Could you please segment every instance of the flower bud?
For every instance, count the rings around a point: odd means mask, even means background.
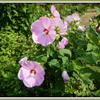
[[[79,26],[78,29],[78,30],[85,31],[87,29],[83,26]]]
[[[59,34],[56,34],[56,38],[57,40],[61,37],[60,36]]]
[[[49,16],[50,19],[51,17],[51,19],[55,17],[53,16]]]
[[[66,82],[70,80],[68,73],[67,72],[67,71],[63,71],[62,73],[62,77],[65,83]]]
[[[89,18],[89,21],[92,21],[92,18]]]
[[[60,27],[57,26],[55,29],[56,32],[59,32],[60,31]]]

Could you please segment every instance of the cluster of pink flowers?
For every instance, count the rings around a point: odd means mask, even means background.
[[[81,20],[78,14],[77,13],[73,13],[72,15],[67,16],[65,20],[69,23],[71,23],[73,21],[77,21]],[[80,22],[76,22],[76,25],[78,25],[78,30],[85,31],[86,30],[85,26],[80,26],[80,24],[79,26]]]
[[[70,22],[80,20],[79,14],[75,13],[66,17],[64,21],[61,20],[60,15],[59,13],[53,5],[52,4],[50,11],[51,9],[51,12],[54,17],[55,18],[45,17],[40,17],[39,19],[32,23],[31,27],[32,37],[33,41],[38,44],[41,44],[42,46],[46,46],[53,43],[55,40],[57,36],[58,33],[61,38],[61,41],[58,42],[58,49],[60,49],[65,48],[65,47],[68,43],[68,39],[65,37],[63,36],[69,34],[66,32],[68,27],[69,27],[69,23],[72,23]],[[27,61],[27,59],[29,58],[26,57],[22,58],[19,62],[19,63],[22,67],[20,69],[18,73],[18,77],[21,81],[22,80],[26,87],[31,88],[35,86],[39,86],[43,83],[44,79],[45,72],[43,68],[40,64],[41,63],[31,61]],[[62,77],[65,83],[66,82],[70,80],[70,79],[67,73],[67,71],[63,71],[62,73]],[[83,26],[79,26],[78,29],[84,31],[85,31],[85,27]],[[77,22],[76,25],[79,25],[80,23],[81,22]]]
[[[80,18],[78,14],[77,13],[73,13],[73,14],[66,17],[64,22],[61,20],[59,12],[58,12],[54,6],[55,5],[52,5],[50,10],[51,10],[52,15],[53,13],[54,18],[44,17],[40,17],[39,19],[32,23],[31,27],[32,37],[32,38],[34,42],[43,45],[41,46],[46,46],[52,43],[53,43],[56,38],[56,34],[59,33],[59,35],[62,35],[67,34],[66,32],[69,25],[69,23],[70,23],[75,20],[77,21],[81,19]],[[62,37],[62,41],[58,43],[58,48],[63,48],[68,44],[68,40]],[[83,26],[79,26],[78,29],[79,30],[85,31],[85,27]],[[79,25],[80,22],[75,23],[78,25]],[[58,28],[58,31],[55,31],[56,28]]]
[[[56,34],[59,33],[60,35],[64,34],[68,34],[66,33],[67,27],[66,23],[65,25],[64,22],[61,20],[60,15],[59,13],[53,5],[52,4],[51,9],[51,13],[53,14],[54,18],[44,17],[40,17],[39,19],[32,23],[31,27],[32,37],[32,38],[34,42],[43,45],[41,46],[46,46],[52,43],[53,43],[56,38]],[[59,43],[58,44],[58,48],[63,48],[69,43],[65,43],[69,41],[66,39],[61,38],[64,39]],[[57,27],[59,30],[57,32],[55,31],[56,29]]]

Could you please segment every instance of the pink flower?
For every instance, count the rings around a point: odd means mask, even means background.
[[[51,9],[51,12],[54,16],[56,18],[60,18],[60,14],[59,13],[56,9],[54,5],[52,5],[50,11]]]
[[[18,73],[18,78],[23,81],[24,85],[29,88],[36,87],[34,86],[39,86],[43,83],[44,79],[44,75],[45,75],[44,69],[40,66],[40,63],[35,62],[31,61],[27,61],[27,59],[29,58],[25,57],[23,58],[19,61],[19,62],[22,67],[20,69]]]
[[[55,40],[56,36],[56,32],[54,31],[54,27],[53,23],[51,19],[47,17],[40,17],[38,21],[37,19],[34,23],[32,23],[31,27],[31,31],[33,34],[32,33],[32,38],[34,42],[40,44],[44,46],[46,46],[50,44]]]
[[[85,31],[87,29],[83,26],[79,26],[78,29],[78,30]]]
[[[65,83],[66,82],[70,80],[68,73],[67,72],[67,71],[63,71],[62,73],[62,77]]]
[[[80,18],[78,14],[77,13],[73,13],[72,15],[67,16],[65,20],[70,23],[75,20],[80,20]],[[79,22],[76,23],[79,24]]]
[[[60,49],[65,48],[65,47],[68,43],[68,39],[64,37],[63,37],[61,41],[61,42],[58,43],[58,49]]]
[[[68,34],[66,32],[67,28],[67,24],[64,24],[60,18],[53,18],[52,21],[53,19],[54,26],[59,28],[59,29],[58,33],[61,34]]]

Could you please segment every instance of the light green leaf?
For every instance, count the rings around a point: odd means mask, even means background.
[[[62,61],[64,65],[65,64],[68,62],[68,57],[62,57]]]
[[[87,45],[87,50],[85,51],[89,51],[93,50],[93,45],[89,43]]]
[[[100,8],[99,7],[95,7],[95,8],[98,13],[99,15],[100,13]]]
[[[66,54],[70,56],[71,59],[72,54],[70,50],[68,49],[60,49],[59,52],[63,57],[65,53]]]
[[[54,59],[50,61],[49,64],[51,66],[58,66],[59,68],[59,63],[57,59]]]

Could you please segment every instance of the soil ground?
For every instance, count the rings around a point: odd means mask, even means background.
[[[83,21],[82,20],[82,25],[88,25],[89,23],[89,19],[98,15],[98,14],[94,9],[92,10],[87,11],[84,15],[81,16],[81,18]]]

